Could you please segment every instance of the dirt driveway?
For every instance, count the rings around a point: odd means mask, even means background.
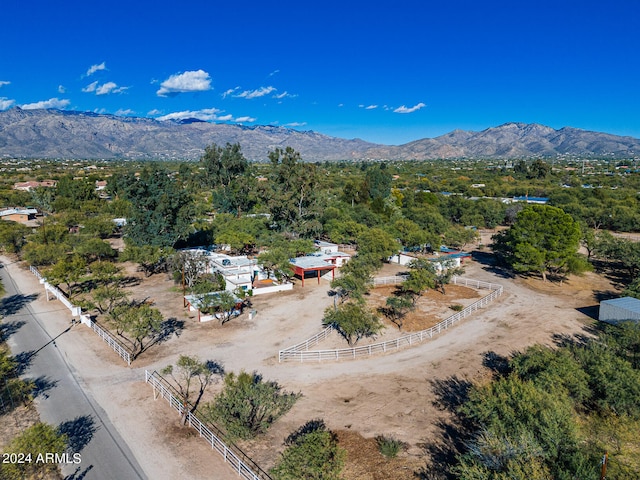
[[[258,371],[266,379],[278,381],[287,390],[300,391],[303,395],[294,408],[261,439],[240,445],[266,470],[277,460],[284,437],[310,419],[323,418],[330,428],[337,430],[348,451],[346,478],[413,478],[412,473],[426,462],[421,444],[437,439],[437,423],[448,415],[435,405],[434,384],[452,377],[472,381],[483,379],[489,373],[483,363],[488,353],[507,356],[534,343],[553,344],[554,337],[575,334],[594,320],[584,313],[599,302],[595,296],[615,290],[606,280],[594,274],[573,278],[561,285],[546,283],[536,279],[515,279],[501,276],[489,265],[473,261],[467,264],[465,277],[503,284],[505,295],[442,335],[421,345],[369,359],[323,363],[277,363],[277,349],[297,343],[320,330],[323,310],[333,304],[328,281],[310,282],[289,292],[253,298],[254,320],[249,320],[246,314],[221,327],[217,322],[200,323],[182,309],[180,293],[166,277],[155,276],[130,289],[135,298],[152,298],[165,315],[184,322],[184,328],[175,336],[145,353],[128,369],[88,328],[75,330],[77,350],[89,345],[92,355],[77,366],[87,385],[125,437],[138,458],[163,460],[164,471],[183,472],[183,478],[209,478],[212,471],[219,471],[220,464],[206,444],[175,427],[177,420],[168,406],[151,400],[151,389],[143,383],[144,369],[159,369],[176,360],[181,353],[221,362],[227,371]],[[375,450],[373,437],[380,434],[389,435],[408,443],[410,449],[398,459],[386,462]],[[36,289],[37,283],[27,272],[20,280]]]

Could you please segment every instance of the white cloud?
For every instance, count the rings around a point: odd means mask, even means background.
[[[242,116],[244,117],[239,117],[234,120],[239,123],[250,122],[254,122],[258,119],[252,117],[246,116]]]
[[[95,92],[99,82],[97,81],[95,81],[90,84],[83,88],[82,87],[82,92],[89,93]]]
[[[163,111],[156,109],[152,109],[152,110],[147,113],[147,114],[152,116],[159,115],[163,113]]]
[[[61,109],[67,107],[71,103],[70,100],[66,99],[51,98],[51,99],[43,101],[27,104],[22,105],[21,108],[25,110],[38,109],[50,109],[52,108],[57,109]]]
[[[101,64],[97,64],[93,65],[87,70],[86,75],[87,76],[89,76],[97,72],[97,71],[106,70],[106,62],[102,62]]]
[[[284,124],[284,126],[289,127],[295,128],[296,127],[302,127],[307,125],[307,122],[292,122],[290,123]]]
[[[370,105],[364,108],[367,110],[372,110],[378,108],[378,105]]]
[[[100,86],[98,81],[95,81],[83,88],[81,92],[90,93],[95,93],[97,95],[115,94],[124,92],[131,87],[120,87],[114,82],[107,82],[101,85]]]
[[[223,92],[222,97],[225,98],[230,95],[231,95],[241,88],[238,86],[234,87],[236,88],[225,90],[227,91]]]
[[[8,85],[12,82],[9,81],[0,81],[0,87]]]
[[[131,109],[120,109],[115,112],[115,115],[124,116],[135,114],[135,111]]]
[[[280,71],[281,70],[277,69],[275,70],[268,75],[268,77],[271,77],[279,73]]]
[[[59,85],[58,87],[58,91],[61,95],[62,94],[66,93],[66,89],[63,85]]]
[[[130,87],[118,87],[116,83],[112,82],[107,82],[96,89],[96,95],[103,95],[112,93],[117,94],[126,91]]]
[[[222,121],[233,121],[233,117],[231,114],[227,114],[227,115],[220,116],[215,120]]]
[[[412,107],[407,107],[403,105],[393,110],[396,113],[411,113],[421,109],[422,108],[426,107],[426,104],[425,104],[421,102]]]
[[[278,94],[273,95],[273,98],[279,99],[288,98],[294,98],[298,96],[297,94],[291,94],[286,91],[285,92]]]
[[[208,73],[202,70],[195,71],[186,71],[183,73],[172,75],[166,80],[161,83],[161,88],[155,93],[159,96],[163,96],[176,95],[180,93],[204,91],[207,91],[211,89],[211,79]]]
[[[222,112],[221,110],[215,108],[205,109],[193,111],[188,111],[175,112],[156,118],[161,121],[168,120],[179,120],[193,118],[205,121],[211,121],[219,119],[217,114]]]
[[[15,100],[9,99],[5,97],[0,97],[0,111],[2,111],[7,109],[11,107],[15,102]]]
[[[108,82],[96,88],[96,95],[103,95],[111,93],[111,92],[117,88],[117,84],[113,82]]]
[[[272,86],[266,87],[261,87],[255,90],[246,90],[234,96],[239,98],[243,98],[250,99],[262,97],[268,95],[276,90],[276,88]]]

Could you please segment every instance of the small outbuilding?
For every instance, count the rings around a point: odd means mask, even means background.
[[[613,325],[626,321],[631,321],[640,322],[640,300],[632,297],[623,297],[620,298],[602,301],[600,304],[599,315],[599,320]]]

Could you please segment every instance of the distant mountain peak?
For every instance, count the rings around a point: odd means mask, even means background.
[[[341,139],[310,130],[300,131],[278,125],[256,125],[250,126],[212,123],[193,118],[162,121],[139,117],[125,117],[88,112],[52,110],[26,110],[15,107],[0,113],[0,157],[88,159],[170,159],[197,160],[203,155],[205,147],[212,144],[239,143],[246,158],[255,161],[267,161],[269,152],[276,148],[293,147],[307,161],[362,160],[415,160],[459,158],[537,158],[564,155],[587,156],[606,156],[610,158],[627,158],[640,156],[640,140],[630,137],[624,137],[566,127],[557,130],[537,123],[510,122],[478,132],[457,129],[435,138],[426,138],[397,146],[389,146],[369,143],[359,139]]]

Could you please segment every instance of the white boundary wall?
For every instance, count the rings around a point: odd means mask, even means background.
[[[68,308],[69,308],[73,317],[80,317],[80,322],[86,325],[102,338],[104,342],[108,344],[128,365],[131,365],[131,355],[129,351],[109,333],[94,322],[91,319],[88,315],[83,315],[80,307],[74,306],[58,288],[48,283],[36,267],[30,266],[30,270],[39,280],[44,287],[48,302],[49,300],[49,292],[51,293]]]

